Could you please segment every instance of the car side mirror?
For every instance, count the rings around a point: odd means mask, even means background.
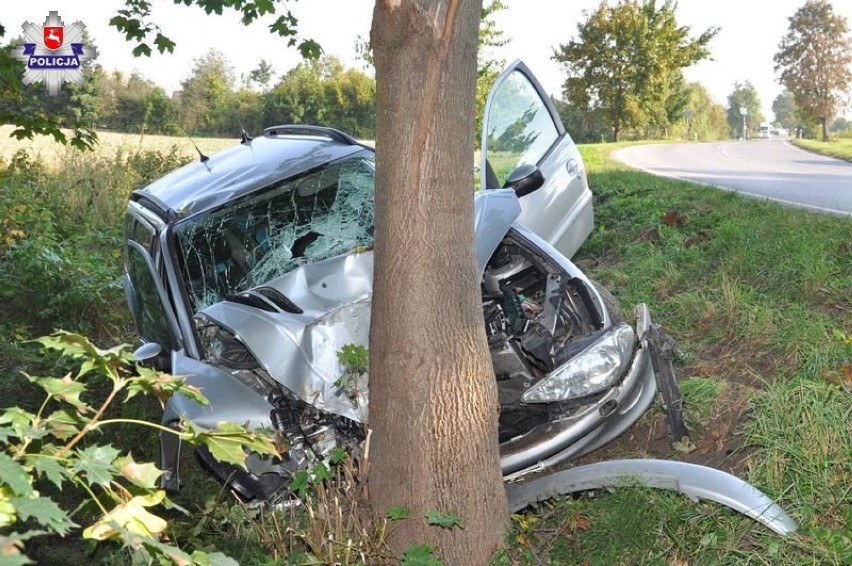
[[[537,165],[529,164],[525,164],[519,166],[512,171],[504,184],[503,188],[512,188],[518,197],[521,197],[531,193],[543,186],[544,182],[544,177]]]
[[[132,353],[134,360],[141,363],[150,362],[162,353],[163,349],[161,345],[155,342],[150,342],[143,344]]]

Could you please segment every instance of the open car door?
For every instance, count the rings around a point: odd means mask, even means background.
[[[522,211],[518,221],[555,247],[567,258],[571,258],[591,232],[593,225],[592,196],[587,183],[585,168],[578,149],[564,127],[551,101],[535,77],[523,62],[515,61],[497,79],[488,96],[483,120],[480,187],[487,189],[511,187],[517,177],[542,176],[541,185],[530,192],[518,191]]]

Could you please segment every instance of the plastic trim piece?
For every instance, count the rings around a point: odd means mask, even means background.
[[[712,468],[684,462],[664,460],[614,460],[576,467],[521,484],[507,484],[507,493],[510,512],[515,513],[532,504],[559,495],[607,487],[643,486],[676,491],[688,496],[691,500],[705,499],[717,502],[756,520],[780,535],[793,534],[798,528],[798,524],[779,506],[754,486],[728,473]]]

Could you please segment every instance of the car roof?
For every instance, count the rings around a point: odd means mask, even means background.
[[[371,148],[336,130],[313,126],[277,126],[265,129],[264,134],[181,167],[132,194],[131,199],[145,204],[167,220],[173,220],[214,208],[235,198],[271,184],[303,173],[323,164],[343,158]]]

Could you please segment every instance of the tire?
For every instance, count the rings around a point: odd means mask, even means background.
[[[609,290],[597,281],[590,278],[589,280],[597,291],[601,298],[613,324],[614,325],[624,321],[623,313],[617,300]]]

